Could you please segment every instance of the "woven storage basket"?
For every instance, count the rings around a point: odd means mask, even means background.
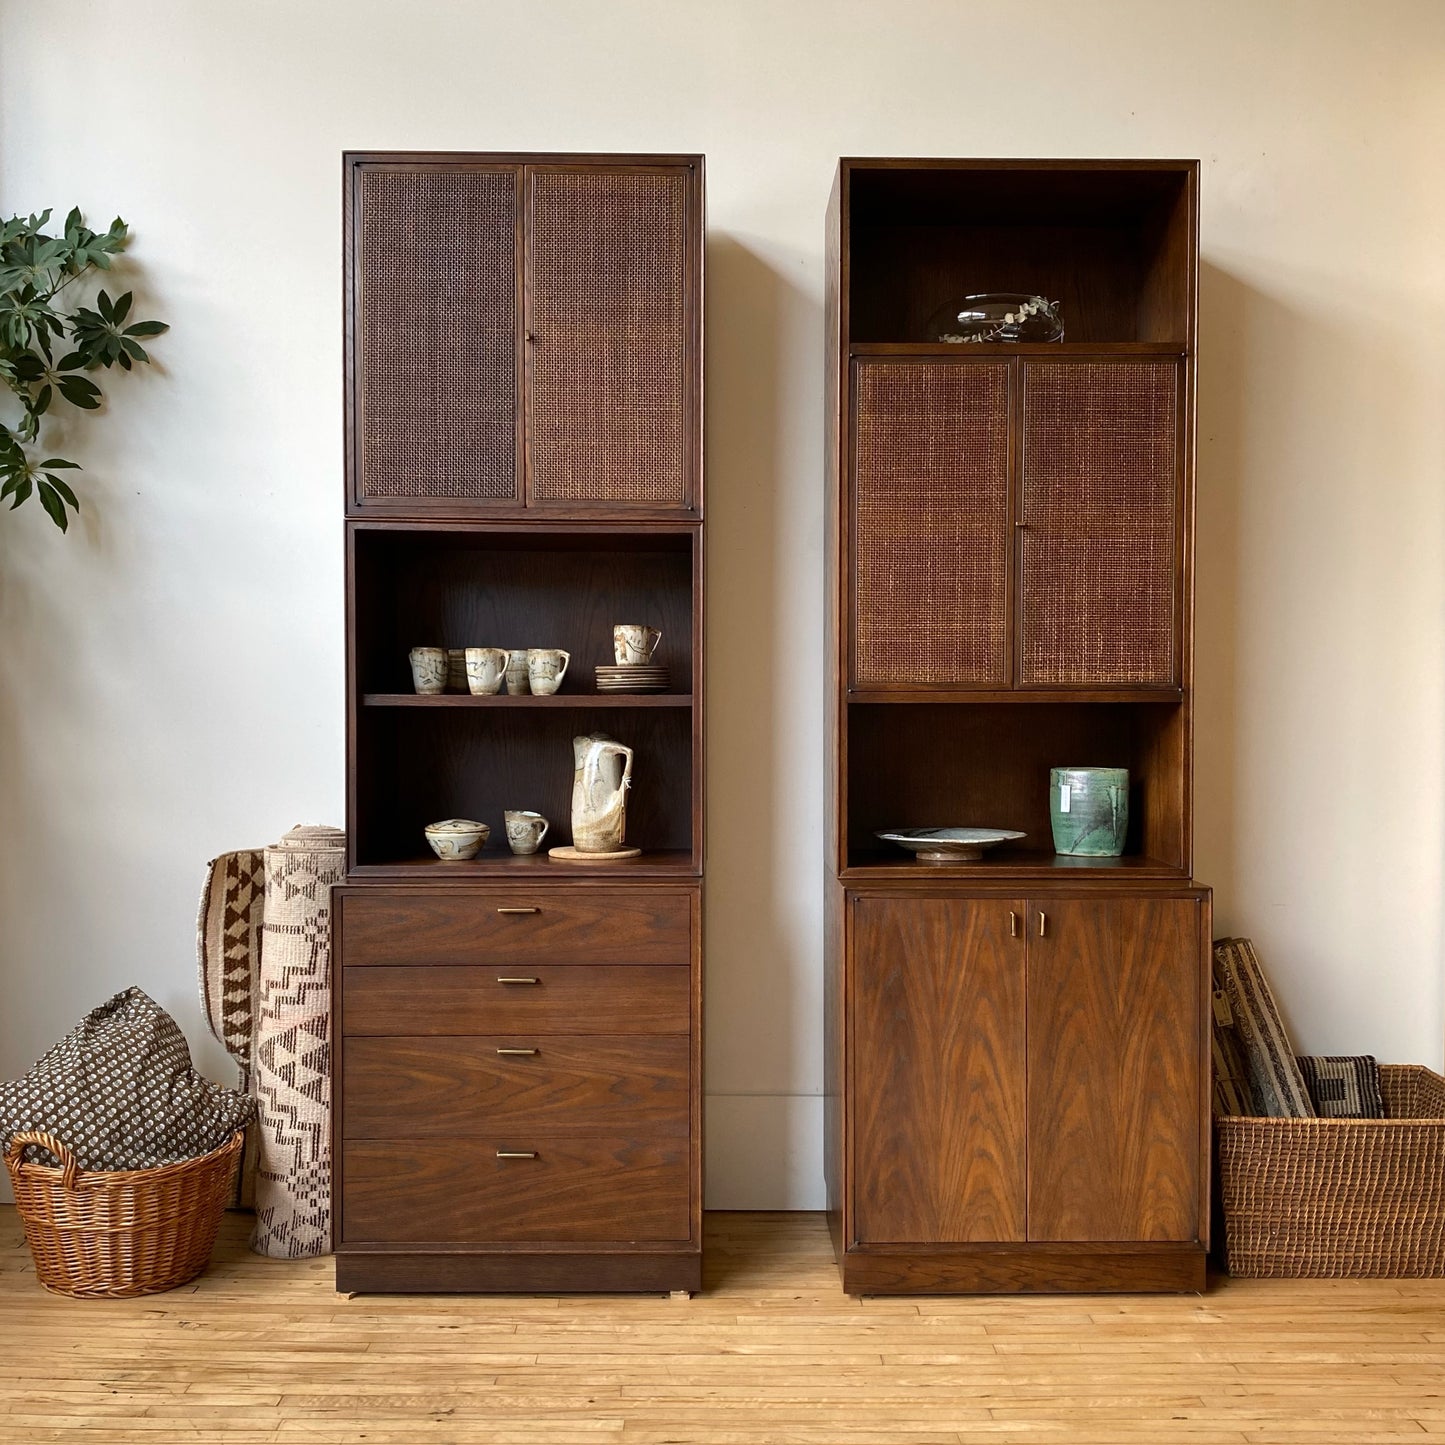
[[[1380,1072],[1386,1119],[1220,1117],[1218,1121],[1219,1177],[1224,1215],[1227,1265],[1230,1275],[1255,1278],[1445,1277],[1445,1079],[1423,1066],[1382,1066]]]
[[[203,1156],[149,1169],[121,1171],[82,1171],[67,1146],[51,1136],[36,1132],[16,1133],[4,1155],[39,1280],[50,1291],[80,1298],[122,1298],[161,1292],[188,1282],[207,1268],[244,1144],[244,1131],[237,1131],[226,1145]],[[63,1163],[61,1168],[21,1161],[24,1148],[30,1144],[40,1145]]]

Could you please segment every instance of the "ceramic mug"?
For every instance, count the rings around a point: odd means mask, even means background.
[[[525,695],[529,693],[528,658],[527,649],[512,649],[507,654],[508,658],[505,671],[506,687],[508,695]]]
[[[466,650],[462,648],[447,648],[448,663],[447,692],[466,693],[468,689],[466,665]]]
[[[410,650],[409,657],[415,692],[422,695],[435,695],[443,693],[446,687],[448,668],[447,649],[440,647],[417,647]]]
[[[633,624],[617,624],[613,629],[615,660],[618,665],[648,665],[662,636],[661,630],[649,626]]]
[[[563,649],[529,648],[526,653],[528,677],[531,693],[539,696],[555,694],[559,689],[570,661],[570,654]]]
[[[531,810],[509,810],[504,812],[505,830],[509,846],[513,854],[523,856],[535,854],[549,829],[549,821],[539,813]]]
[[[465,651],[467,685],[471,694],[480,696],[497,694],[501,688],[508,669],[509,655],[505,648],[469,647]]]

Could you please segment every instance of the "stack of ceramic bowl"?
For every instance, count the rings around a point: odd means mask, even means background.
[[[649,663],[635,664],[597,665],[595,669],[598,693],[642,693],[665,692],[670,689],[670,672],[668,666]]]

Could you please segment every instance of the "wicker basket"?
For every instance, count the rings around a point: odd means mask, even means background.
[[[153,1168],[124,1171],[82,1171],[70,1150],[56,1138],[39,1132],[18,1132],[6,1147],[5,1160],[40,1283],[53,1292],[80,1298],[122,1298],[161,1292],[188,1282],[207,1268],[244,1144],[244,1131],[237,1131],[226,1145],[203,1156]],[[38,1144],[62,1162],[61,1168],[22,1161],[23,1149]]]
[[[1381,1066],[1381,1088],[1388,1118],[1372,1119],[1222,1117],[1217,1120],[1220,1188],[1224,1213],[1227,1266],[1231,1275],[1255,1278],[1445,1277],[1445,1078],[1421,1066]]]

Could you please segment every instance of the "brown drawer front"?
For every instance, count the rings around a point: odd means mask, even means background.
[[[392,1138],[409,1134],[431,1137],[490,1137],[500,1131],[607,1134],[622,1131],[669,1138],[686,1137],[690,1126],[689,1069],[690,1039],[684,1035],[598,1037],[542,1035],[469,1038],[349,1038],[344,1049],[344,1126],[347,1139]]]
[[[342,1028],[346,1035],[427,1036],[574,1034],[584,1031],[602,1034],[687,1034],[690,1026],[690,970],[680,967],[560,967],[530,964],[486,967],[378,967],[348,971],[343,979]]]
[[[578,893],[485,891],[455,897],[369,890],[342,896],[342,958],[346,965],[457,964],[534,961],[623,965],[687,964],[691,956],[691,909],[688,895],[607,891],[585,896]]]
[[[420,1241],[483,1242],[683,1241],[689,1239],[690,1163],[688,1141],[608,1138],[530,1140],[522,1133],[479,1140],[351,1140],[343,1145],[343,1238],[347,1243]],[[535,1153],[533,1158],[498,1158],[498,1152]]]

